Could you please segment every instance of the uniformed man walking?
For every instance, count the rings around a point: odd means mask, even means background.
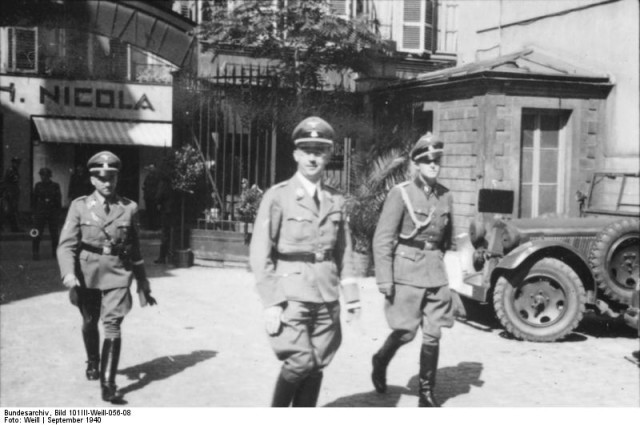
[[[344,209],[344,198],[336,190],[321,183],[323,172],[329,160],[334,136],[333,128],[319,117],[308,117],[293,130],[294,158],[297,163],[297,172],[292,178],[269,189],[265,194],[259,208],[250,247],[250,265],[256,277],[258,291],[265,308],[266,331],[275,354],[283,363],[275,388],[272,403],[272,407],[315,407],[318,399],[324,368],[331,362],[341,343],[339,291],[341,286],[349,314],[358,315],[360,310],[358,285],[352,273],[351,242]]]
[[[51,241],[51,246],[52,254],[55,258],[56,249],[58,242],[59,225],[58,223],[61,206],[61,192],[59,184],[51,180],[52,173],[49,168],[44,167],[40,169],[39,173],[41,181],[36,183],[32,196],[32,203],[34,210],[34,228],[31,233],[32,239],[32,256],[34,260],[39,260],[39,247],[45,225],[48,225]]]
[[[57,253],[63,284],[71,289],[70,294],[72,303],[78,306],[83,319],[82,332],[88,359],[86,373],[87,380],[100,380],[103,400],[116,403],[120,400],[115,382],[121,347],[121,323],[133,305],[129,289],[134,275],[137,281],[141,305],[154,305],[140,250],[138,235],[139,229],[138,207],[135,202],[117,195],[116,189],[121,160],[111,152],[105,151],[93,156],[87,163],[95,191],[90,195],[77,198],[71,203],[61,235]],[[100,357],[98,319],[102,319],[105,336]]]
[[[444,144],[431,134],[427,134],[419,139],[410,155],[419,171],[413,180],[402,183],[392,188],[387,197],[374,235],[373,244],[376,278],[379,291],[385,295],[385,312],[388,323],[392,331],[381,348],[373,357],[372,381],[377,392],[382,393],[386,391],[386,368],[399,347],[413,340],[420,326],[422,327],[422,344],[420,354],[419,385],[419,407],[440,407],[434,396],[441,328],[453,326],[453,304],[443,260],[444,251],[451,247],[452,222],[452,197],[447,188],[437,182]]]

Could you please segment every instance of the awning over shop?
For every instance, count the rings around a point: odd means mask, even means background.
[[[45,142],[114,145],[129,145],[155,147],[172,147],[172,123],[161,123],[139,122],[90,120],[37,117],[32,118],[38,132],[40,141]]]

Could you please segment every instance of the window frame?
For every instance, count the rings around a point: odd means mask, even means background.
[[[399,51],[409,53],[423,53],[427,52],[432,54],[436,52],[438,43],[437,38],[438,1],[434,0],[403,0],[401,12],[400,38],[397,49]],[[419,32],[419,45],[417,48],[409,47],[405,47],[405,28],[418,28]],[[415,21],[407,21],[405,18],[405,6],[407,1],[411,1],[419,3],[420,10],[419,15],[419,19]],[[431,48],[428,49],[425,42],[427,27],[431,33]],[[432,5],[431,22],[427,22],[427,6],[428,2]]]
[[[37,26],[31,27],[14,26],[8,28],[8,32],[7,67],[10,72],[17,72],[22,73],[37,74],[39,69],[39,46],[38,44],[39,34]],[[34,33],[33,52],[34,53],[33,68],[19,68],[17,61],[17,38],[16,31],[18,30],[25,31],[30,31]]]

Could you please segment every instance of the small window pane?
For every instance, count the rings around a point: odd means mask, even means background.
[[[558,147],[559,133],[560,123],[558,115],[548,115],[542,114],[540,119],[541,135],[541,148],[550,147]]]
[[[558,177],[558,151],[554,149],[555,150],[540,150],[540,182],[545,183],[557,183]]]
[[[546,213],[557,213],[557,185],[546,185],[540,186],[539,201],[539,207],[538,216]]]
[[[523,149],[522,156],[522,183],[524,184],[531,183],[533,178],[533,149]]]
[[[532,216],[531,206],[532,198],[532,188],[530,184],[522,184],[521,189],[520,197],[521,201],[520,210],[520,217],[527,218]]]
[[[526,114],[522,116],[522,147],[533,147],[533,137],[535,122],[535,116]]]

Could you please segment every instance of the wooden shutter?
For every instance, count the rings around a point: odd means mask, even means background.
[[[404,0],[403,9],[402,46],[403,49],[412,50],[420,50],[421,46],[421,30],[420,26],[421,16],[421,4],[422,0]]]
[[[332,12],[337,15],[344,16],[349,16],[348,0],[331,0],[329,1],[331,8]]]
[[[422,49],[426,51],[433,52],[435,48],[434,38],[435,40],[434,32],[436,17],[436,0],[426,0],[425,7],[424,30],[424,43]]]
[[[37,59],[38,55],[37,48],[37,32],[36,28],[16,28],[9,28],[9,68],[15,71],[26,71],[37,72]]]

